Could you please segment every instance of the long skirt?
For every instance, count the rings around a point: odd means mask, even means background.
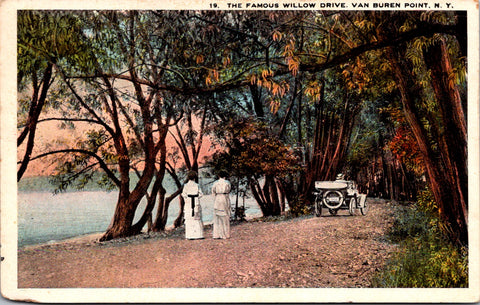
[[[230,238],[230,218],[228,215],[222,216],[215,214],[214,213],[213,226],[213,238],[224,239]]]
[[[200,239],[204,238],[203,229],[203,222],[201,219],[199,220],[194,219],[190,213],[189,218],[186,214],[185,217],[185,238],[188,239]]]

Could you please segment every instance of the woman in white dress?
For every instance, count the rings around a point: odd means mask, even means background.
[[[202,197],[203,194],[199,186],[195,181],[197,178],[197,173],[193,171],[190,171],[187,177],[187,181],[183,188],[182,195],[185,201],[184,211],[185,227],[185,239],[200,239],[204,238],[203,230],[202,211],[199,198]]]
[[[213,238],[218,239],[225,239],[230,238],[230,217],[231,213],[230,198],[229,194],[231,190],[231,184],[227,179],[226,181],[227,173],[223,171],[219,173],[219,179],[213,184],[212,189],[212,193],[215,197],[214,205],[213,226]]]

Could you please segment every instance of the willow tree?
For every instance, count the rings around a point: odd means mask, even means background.
[[[438,35],[426,35],[404,44],[387,48],[386,53],[391,64],[392,72],[397,82],[405,118],[414,136],[423,159],[429,185],[439,209],[439,214],[446,224],[446,232],[453,242],[461,245],[468,243],[468,193],[466,113],[463,108],[465,96],[461,94],[461,88],[466,86],[465,74],[466,68],[465,63],[462,59],[463,53],[461,24],[465,25],[462,14],[427,13],[417,14],[408,15],[396,15],[389,24],[389,31],[397,31],[406,24],[414,28],[425,27],[425,22],[435,25],[449,26],[451,30]],[[386,28],[378,27],[378,36],[386,37]],[[385,18],[374,15],[372,19],[377,22]]]
[[[291,58],[298,58],[298,64],[289,67],[292,72],[295,67],[306,73],[317,73],[335,67],[339,67],[345,70],[344,80],[353,75],[353,80],[362,83],[370,76],[362,66],[374,58],[364,57],[375,52],[386,52],[377,57],[377,67],[392,72],[399,90],[393,93],[400,97],[404,113],[423,158],[430,186],[440,207],[439,213],[451,228],[449,235],[452,239],[460,243],[467,242],[467,220],[466,121],[461,89],[466,85],[464,79],[465,63],[461,60],[465,55],[465,14],[461,12],[328,12],[318,14],[314,23],[309,23],[309,31],[317,31],[317,37],[324,37],[323,43],[320,38],[307,52],[295,47]],[[317,80],[317,87],[312,87],[311,91],[321,95],[323,84]],[[372,87],[374,80],[364,84]],[[285,42],[286,49],[292,43]],[[447,145],[451,141],[456,145]]]
[[[102,239],[104,240],[139,233],[147,220],[152,209],[151,200],[138,223],[132,223],[140,200],[145,197],[154,198],[155,193],[149,196],[148,189],[155,174],[161,182],[165,168],[164,160],[166,155],[165,139],[170,124],[175,124],[181,114],[181,105],[163,95],[159,89],[147,89],[142,82],[147,79],[156,84],[176,81],[168,74],[173,72],[163,66],[175,52],[160,34],[167,35],[169,43],[175,39],[170,32],[158,32],[157,23],[146,20],[146,15],[129,12],[62,12],[62,14],[75,21],[76,27],[68,29],[83,41],[84,52],[80,53],[78,49],[71,56],[77,58],[82,57],[82,61],[71,62],[65,61],[58,61],[53,64],[61,80],[57,86],[58,98],[63,98],[63,102],[58,104],[55,113],[43,112],[43,120],[56,120],[67,124],[72,128],[79,127],[78,122],[88,123],[84,137],[76,142],[49,150],[35,158],[58,154],[64,155],[58,165],[56,180],[60,190],[76,182],[80,188],[87,181],[92,179],[99,170],[104,173],[100,183],[118,188],[119,192],[117,204],[112,222]],[[130,174],[132,169],[136,169],[139,174],[139,179],[132,188]],[[159,36],[157,40],[153,39],[146,34],[156,31]],[[50,12],[37,12],[41,18],[49,18]],[[177,18],[166,14],[165,18]],[[157,158],[160,160],[158,169]]]
[[[249,69],[228,66],[229,53],[214,54],[210,60],[206,52],[216,40],[216,35],[195,16],[197,12],[179,12],[175,11],[159,12],[107,11],[76,12],[76,11],[62,13],[81,25],[72,29],[86,47],[86,52],[72,54],[83,58],[81,62],[57,62],[55,66],[61,79],[58,90],[64,101],[60,103],[54,117],[48,117],[51,113],[46,111],[44,120],[56,120],[76,129],[79,121],[88,123],[84,136],[75,143],[52,149],[34,158],[63,154],[58,165],[56,180],[60,189],[77,182],[80,188],[100,170],[104,173],[100,183],[119,189],[118,199],[112,222],[101,240],[126,236],[138,233],[149,219],[158,197],[160,207],[165,205],[171,198],[166,198],[162,182],[166,169],[166,137],[168,129],[178,122],[183,114],[183,105],[171,93],[187,96],[200,95],[237,88],[249,81],[238,77]],[[137,223],[132,223],[140,201],[146,197],[147,206]],[[235,39],[229,38],[218,42],[227,48]],[[138,175],[138,181],[133,184],[129,174],[134,170]],[[158,215],[157,219],[159,224],[164,221],[164,215]],[[41,12],[40,15],[48,16],[49,12]],[[216,65],[217,60],[224,65]],[[153,187],[148,189],[154,179]]]
[[[26,171],[34,150],[37,126],[39,122],[40,116],[45,109],[57,107],[55,98],[49,98],[56,89],[55,81],[59,79],[55,67],[60,62],[80,63],[81,59],[78,54],[86,51],[80,35],[74,30],[79,27],[76,19],[58,12],[41,13],[33,11],[19,11],[17,17],[17,77],[19,98],[18,105],[19,110],[18,114],[19,132],[16,146],[23,148],[24,152],[19,164],[17,175],[17,182],[21,179]]]

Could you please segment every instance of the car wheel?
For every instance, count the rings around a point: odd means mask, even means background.
[[[349,206],[349,213],[352,217],[354,214],[357,203],[357,199],[356,196],[354,196],[350,199]]]
[[[367,201],[365,201],[364,206],[365,207],[361,207],[360,210],[361,214],[365,216],[367,214],[368,208]]]
[[[337,190],[328,190],[330,191],[326,191],[323,195],[323,203],[327,208],[336,210],[341,207],[345,200],[345,196],[344,195],[341,191]],[[334,197],[336,199],[332,201],[331,201]]]
[[[315,215],[316,217],[320,217],[322,213],[322,201],[320,197],[321,196],[317,196],[315,199]]]

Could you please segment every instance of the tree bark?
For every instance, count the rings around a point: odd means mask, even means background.
[[[399,61],[403,58],[401,51],[397,49],[389,48],[387,54],[391,62],[401,95],[401,99],[405,116],[408,123],[414,135],[420,151],[423,157],[430,187],[434,195],[435,200],[439,207],[440,216],[451,228],[447,233],[453,242],[461,245],[468,243],[468,236],[466,212],[466,206],[460,199],[458,195],[458,183],[452,183],[447,172],[445,172],[446,166],[441,163],[442,159],[435,156],[435,153],[429,144],[427,133],[421,122],[421,118],[414,106],[415,96],[420,96],[416,86],[408,81],[415,79],[411,72],[407,69],[408,65]],[[447,167],[448,171],[456,171]]]
[[[30,105],[29,114],[27,120],[27,125],[17,140],[17,147],[22,144],[28,133],[28,138],[23,159],[22,159],[20,167],[17,172],[17,183],[22,178],[27,168],[30,161],[34,146],[35,142],[36,127],[38,122],[39,117],[44,106],[47,97],[47,93],[50,86],[50,81],[52,76],[53,68],[53,64],[47,62],[47,66],[45,69],[42,81],[42,87],[39,95],[37,89],[34,84],[34,91]]]
[[[462,107],[462,103],[458,88],[451,76],[453,73],[453,69],[451,65],[445,41],[440,40],[425,51],[425,62],[431,73],[432,84],[442,118],[445,138],[448,144],[442,151],[442,157],[445,163],[446,178],[449,183],[449,187],[453,200],[450,204],[446,203],[445,208],[445,213],[448,220],[454,228],[459,230],[461,241],[466,242],[468,218],[468,179],[467,156],[467,128],[466,117]]]
[[[153,98],[157,93],[155,90],[151,92],[148,97],[144,97],[144,92],[140,84],[135,81],[132,82],[136,99],[140,107],[140,112],[144,129],[143,138],[143,148],[145,163],[143,172],[139,180],[134,189],[130,193],[130,180],[129,176],[130,172],[130,159],[127,145],[122,130],[118,113],[117,106],[118,99],[115,91],[112,85],[108,79],[104,77],[104,83],[107,89],[106,91],[111,101],[111,118],[115,126],[114,143],[119,159],[119,170],[121,181],[118,200],[114,216],[111,225],[100,239],[102,241],[131,235],[135,233],[132,226],[134,215],[139,203],[146,193],[153,177],[155,170],[155,163],[157,154],[162,145],[161,139],[156,146],[153,136],[153,119],[151,111],[151,105]],[[138,79],[135,68],[135,39],[133,31],[135,19],[135,12],[130,12],[129,26],[128,33],[130,39],[127,43],[129,56],[128,59],[129,71],[133,80]]]
[[[180,208],[179,209],[179,213],[177,217],[174,222],[174,227],[177,228],[181,226],[183,222],[184,218],[183,216],[185,204],[184,198],[181,196],[179,196],[179,204]]]
[[[264,118],[265,114],[263,109],[263,105],[261,101],[261,91],[257,85],[251,85],[253,84],[249,85],[253,103],[255,113],[258,118]]]
[[[255,179],[249,179],[249,183],[252,194],[260,208],[262,212],[263,216],[271,216],[272,214],[271,208],[269,207],[268,200],[264,191],[260,186],[257,180]]]

